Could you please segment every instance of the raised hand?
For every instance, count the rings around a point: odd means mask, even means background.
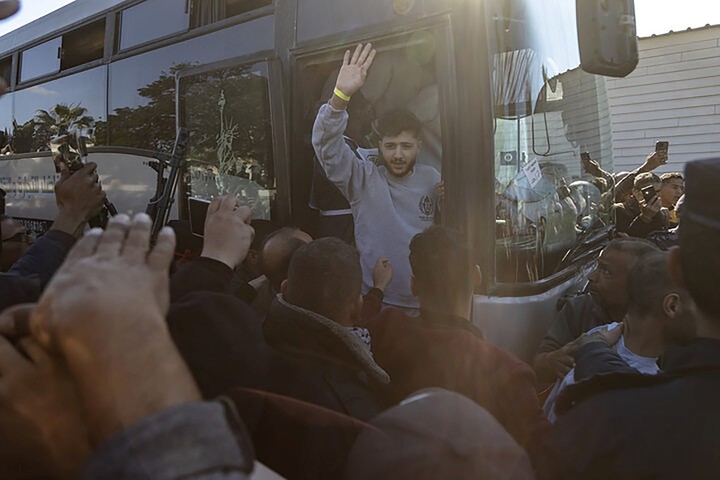
[[[254,230],[250,224],[252,215],[250,208],[241,205],[238,199],[233,195],[228,195],[221,197],[215,198],[208,208],[206,220],[203,248],[201,256],[217,260],[233,268],[242,263],[248,254],[254,235]]]
[[[359,43],[352,56],[350,50],[345,52],[343,63],[337,78],[335,87],[346,96],[351,97],[363,86],[366,80],[368,71],[376,55],[376,51],[372,48],[372,44],[369,43],[365,45]],[[336,94],[333,98],[338,98]],[[344,101],[345,99],[339,98]]]
[[[0,476],[14,477],[12,470],[37,478],[77,478],[84,461],[91,451],[78,393],[62,359],[45,351],[34,339],[27,337],[20,341],[17,348],[0,335],[0,440],[3,445],[0,463]],[[18,315],[24,316],[28,310],[5,311],[2,316],[9,320]]]
[[[389,260],[385,258],[381,258],[377,260],[373,270],[373,287],[378,289],[384,291],[392,279],[393,271],[392,266]]]
[[[125,214],[111,218],[106,231],[92,230],[77,243],[47,288],[30,318],[30,329],[35,339],[46,348],[59,352],[65,359],[76,385],[83,407],[91,441],[98,443],[120,430],[160,410],[199,399],[200,395],[190,373],[173,344],[165,322],[165,315],[169,306],[169,287],[168,270],[173,257],[175,242],[173,230],[166,227],[160,232],[154,247],[150,247],[151,220],[146,214],[139,214],[131,221]]]
[[[61,172],[61,177],[55,186],[56,201],[59,212],[52,228],[58,230],[78,236],[82,233],[83,228],[88,220],[100,213],[106,196],[98,182],[98,177],[96,171],[96,164],[91,162],[72,174],[65,166]]]

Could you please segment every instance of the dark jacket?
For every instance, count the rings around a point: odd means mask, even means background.
[[[634,237],[645,238],[652,232],[666,229],[667,225],[663,215],[660,211],[654,216],[650,222],[644,222],[640,217],[641,211],[637,200],[632,198],[626,202],[615,205],[616,223],[616,228],[618,232],[622,232]]]
[[[370,420],[386,406],[381,400],[389,378],[386,372],[375,363],[369,349],[354,335],[345,328],[326,318],[288,303],[278,295],[262,328],[266,342],[300,370],[304,372],[305,378],[304,385],[297,385],[303,392],[282,392],[347,414],[362,420]]]
[[[663,373],[653,376],[624,373],[601,375],[569,387],[558,404],[558,410],[572,408],[561,417],[544,440],[536,458],[539,479],[677,479],[681,478],[704,479],[720,478],[720,366],[720,340],[696,339],[691,345],[666,354]]]
[[[538,347],[537,354],[555,351],[572,341],[584,333],[598,326],[613,322],[604,309],[595,302],[591,295],[586,293],[565,299],[553,323]]]
[[[378,363],[387,370],[392,379],[391,388],[393,400],[398,401],[421,388],[440,387],[460,393],[470,398],[490,412],[522,446],[528,446],[534,434],[540,434],[548,425],[537,399],[535,376],[533,370],[519,359],[484,340],[481,331],[464,319],[450,316],[426,315],[416,318],[407,317],[400,309],[387,308],[377,317],[366,322],[372,338],[372,349]]]
[[[51,230],[35,241],[7,273],[0,273],[0,311],[16,304],[37,302],[44,288],[60,266],[76,241],[75,237],[69,234],[55,230]]]

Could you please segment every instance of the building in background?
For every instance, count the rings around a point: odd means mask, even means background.
[[[640,60],[636,70],[625,78],[608,78],[607,83],[612,125],[615,171],[632,170],[641,163],[645,155],[653,149],[657,139],[670,141],[670,161],[656,172],[683,171],[685,162],[695,159],[717,155],[720,151],[720,25],[709,26],[642,38],[639,39]]]

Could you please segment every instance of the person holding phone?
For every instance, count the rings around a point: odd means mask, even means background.
[[[617,231],[634,237],[645,238],[653,231],[666,230],[668,225],[668,211],[662,207],[662,203],[660,195],[661,183],[660,179],[657,175],[650,173],[642,173],[635,177],[632,194],[627,201],[615,205]]]

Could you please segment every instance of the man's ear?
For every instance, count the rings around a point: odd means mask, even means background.
[[[679,287],[683,289],[687,289],[686,283],[684,278],[684,274],[682,268],[680,256],[680,246],[675,246],[670,249],[667,261],[670,274],[673,280],[677,285]]]
[[[676,293],[671,293],[666,295],[663,299],[662,304],[663,311],[666,316],[674,320],[682,307],[681,302],[680,295]]]
[[[286,279],[282,281],[281,286],[281,292],[280,292],[283,296],[284,297],[286,296],[288,280]]]

